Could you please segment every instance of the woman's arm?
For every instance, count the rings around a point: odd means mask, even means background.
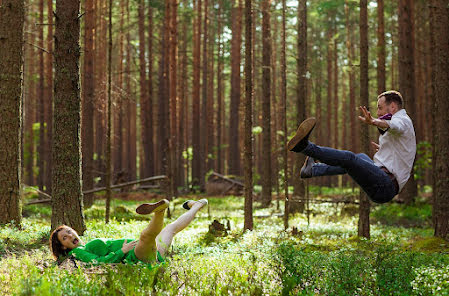
[[[125,254],[135,247],[138,241],[132,241],[128,243],[126,239],[123,243],[122,248],[114,252],[111,252],[103,256],[87,251],[86,249],[82,247],[73,249],[70,253],[78,260],[95,265],[102,263],[119,263],[124,258]],[[106,245],[100,244],[94,247],[98,248],[107,248]]]
[[[104,256],[100,256],[85,250],[82,248],[76,248],[71,251],[71,255],[72,255],[78,260],[95,265],[97,265],[103,263],[118,263],[124,258],[125,254],[121,249],[114,252],[112,252]]]

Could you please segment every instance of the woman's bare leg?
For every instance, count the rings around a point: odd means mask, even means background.
[[[196,213],[203,207],[207,204],[207,200],[204,199],[199,201],[193,202],[188,211],[182,215],[175,221],[165,227],[159,234],[156,238],[157,249],[162,256],[165,256],[170,247],[174,236],[189,225],[195,217]]]
[[[167,203],[160,206],[154,210],[154,214],[149,224],[141,233],[138,243],[134,250],[136,257],[140,260],[147,262],[152,262],[156,260],[156,239],[157,235],[162,231],[163,225],[164,220],[165,210],[168,206],[168,201],[165,202]]]

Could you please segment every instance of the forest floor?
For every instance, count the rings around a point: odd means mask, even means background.
[[[294,234],[289,230],[284,232],[283,221],[275,202],[271,208],[262,209],[255,203],[254,231],[243,232],[243,197],[209,198],[209,208],[201,210],[192,224],[175,237],[170,255],[161,267],[150,269],[142,265],[115,264],[89,268],[69,261],[57,267],[48,248],[51,208],[47,205],[29,205],[24,208],[23,230],[19,230],[10,225],[0,226],[0,295],[231,295],[449,295],[449,242],[432,237],[431,220],[431,208],[424,200],[410,206],[391,203],[372,208],[371,239],[357,238],[357,208],[351,205],[322,203],[311,204],[309,224],[305,214],[293,214],[289,221],[290,227],[295,226],[299,230]],[[117,198],[112,201],[112,220],[107,226],[104,222],[104,200],[100,199],[89,209],[85,211],[87,230],[82,238],[85,242],[99,237],[114,238],[138,238],[141,229],[146,226],[148,218],[136,215],[134,209],[139,202],[130,198]],[[167,223],[183,214],[182,203],[188,198],[199,199],[207,196],[198,195],[177,198],[170,206],[173,218],[165,219]],[[209,226],[215,219],[226,225],[230,223],[230,230],[220,236],[208,234]]]

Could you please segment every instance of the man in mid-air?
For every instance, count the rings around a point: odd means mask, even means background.
[[[371,142],[376,151],[372,160],[369,156],[363,153],[358,154],[348,151],[319,146],[308,141],[309,136],[316,124],[316,118],[308,118],[300,124],[295,135],[288,143],[288,149],[293,152],[302,153],[308,156],[300,172],[301,178],[346,174],[350,175],[359,186],[365,191],[372,201],[379,203],[385,203],[389,201],[402,190],[410,176],[416,152],[416,142],[413,124],[403,107],[403,97],[398,91],[388,91],[378,95],[377,110],[377,119],[373,118],[365,106],[359,106],[363,115],[358,118],[365,124],[376,126],[381,134],[379,138],[379,144]],[[315,159],[321,162],[315,164]]]

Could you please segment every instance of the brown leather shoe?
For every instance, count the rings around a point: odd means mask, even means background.
[[[287,146],[289,151],[297,152],[301,152],[307,145],[309,136],[316,124],[316,118],[312,117],[305,120],[300,124],[294,137],[289,141]]]
[[[139,205],[136,209],[136,213],[143,215],[149,214],[153,212],[159,212],[165,210],[169,205],[169,201],[165,199],[163,199],[159,201],[154,203],[146,203]]]

